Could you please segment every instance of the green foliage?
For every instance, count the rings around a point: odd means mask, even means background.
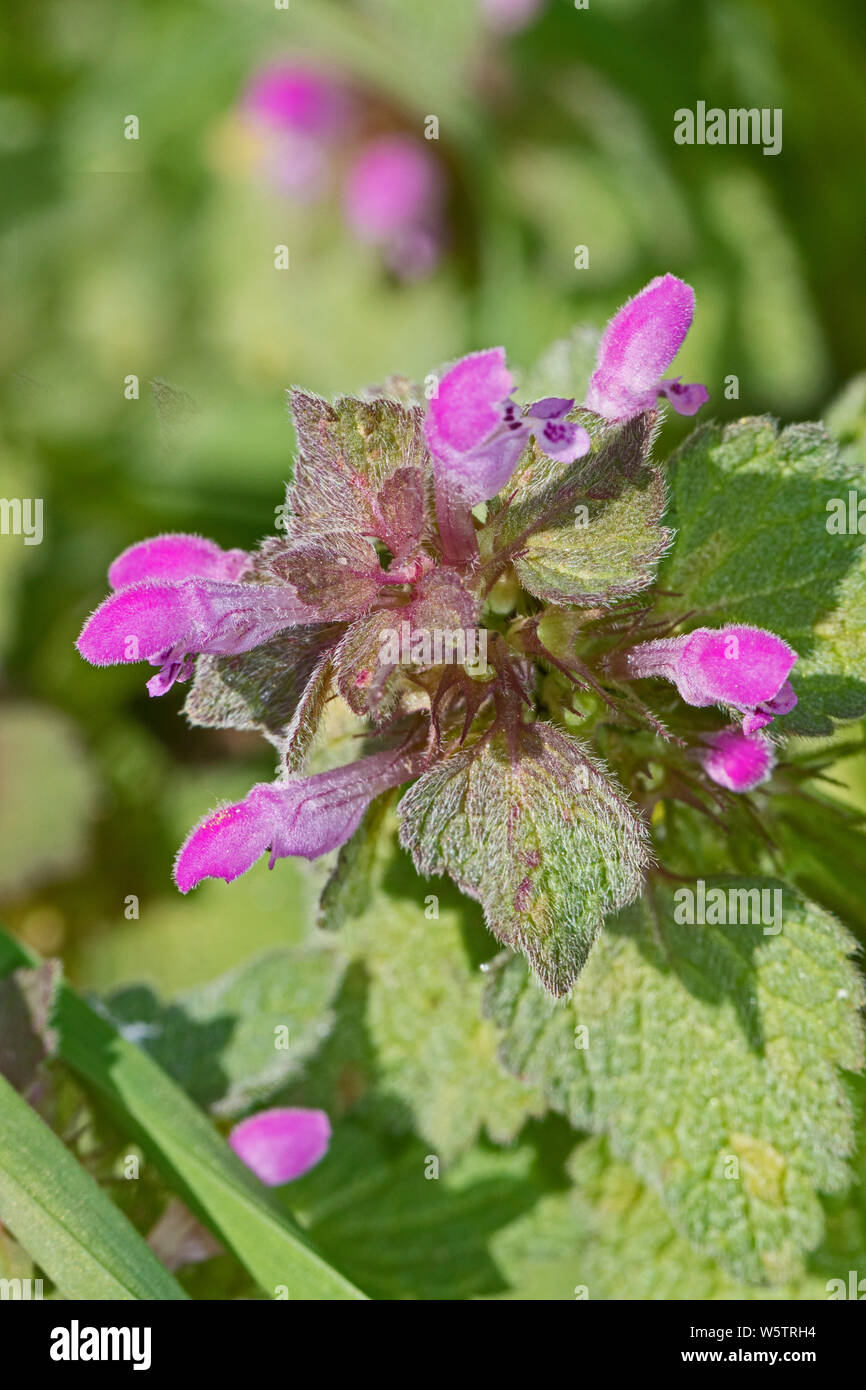
[[[370,812],[378,830],[347,845],[324,897],[324,918],[351,962],[337,994],[304,946],[290,980],[286,955],[192,990],[249,957],[303,941],[312,909],[309,876],[294,862],[171,899],[170,858],[189,826],[220,797],[238,798],[273,769],[273,753],[240,729],[266,733],[300,767],[327,696],[324,667],[299,684],[293,648],[200,662],[186,710],[203,728],[190,738],[173,696],[148,701],[139,669],[92,673],[71,650],[80,622],[104,593],[106,565],[129,542],[167,530],[201,531],[228,546],[256,544],[293,465],[284,389],[295,379],[323,394],[363,388],[398,365],[414,379],[471,349],[502,341],[517,364],[580,321],[600,326],[628,292],[668,267],[695,284],[699,313],[675,370],[709,385],[712,410],[724,420],[765,408],[803,419],[866,360],[862,299],[864,186],[848,177],[861,152],[863,44],[853,6],[694,1],[673,45],[665,8],[634,0],[601,6],[587,27],[559,0],[514,40],[490,35],[476,0],[321,0],[293,7],[290,47],[343,69],[375,95],[378,120],[420,132],[426,110],[440,112],[452,235],[442,267],[429,281],[399,285],[347,233],[334,198],[298,207],[261,183],[259,162],[241,137],[235,104],[251,71],[273,56],[273,7],[154,7],[85,0],[60,24],[44,0],[31,0],[6,36],[14,84],[4,102],[4,295],[2,496],[45,498],[45,544],[2,537],[0,630],[7,716],[0,712],[0,889],[17,930],[62,952],[78,982],[123,994],[144,1049],[160,1045],[148,1026],[166,1027],[163,1059],[204,1103],[261,1101],[273,1088],[327,1105],[336,1125],[332,1158],[286,1194],[334,1261],[378,1297],[570,1297],[579,1282],[595,1297],[824,1297],[824,1279],[866,1267],[864,1133],[855,1163],[860,1186],[825,1199],[828,1239],[798,1283],[743,1286],[684,1238],[693,1229],[666,1190],[678,1180],[637,1147],[646,1180],[595,1136],[541,1184],[526,1143],[492,1154],[475,1138],[482,1130],[507,1143],[544,1104],[537,1090],[502,1074],[490,1021],[478,1022],[479,970],[493,949],[478,912],[443,880],[425,884],[389,847],[389,797]],[[696,436],[671,471],[676,547],[662,565],[660,616],[777,626],[798,650],[799,707],[776,728],[816,733],[864,710],[862,538],[826,535],[826,501],[864,487],[864,383],[861,375],[825,413],[839,457],[808,427],[778,435],[758,422]],[[150,1058],[104,1031],[89,1083],[149,1136],[144,1177],[118,1197],[142,1233],[180,1183],[269,1291],[292,1260],[281,1224],[211,1130],[197,1130]],[[743,867],[768,854],[778,873],[866,938],[862,892],[864,780],[850,777],[850,815],[794,785],[785,745],[777,778],[754,799],[773,852],[753,829],[729,841],[690,807],[665,805],[656,838],[667,868]],[[726,1099],[768,1069],[767,1129],[780,1098],[773,981],[762,958],[757,999],[769,1043],[740,1066],[720,928],[693,928],[708,953],[696,995],[641,928],[641,949],[615,925],[592,950],[587,978],[618,948],[629,958],[610,1019],[628,1017],[627,1040],[659,996],[702,1023],[698,1091]],[[629,509],[626,492],[588,505],[604,563],[590,566],[572,508],[555,517],[519,560],[529,591],[591,602],[646,582],[664,548],[656,473]],[[749,105],[746,92],[785,93],[785,158],[671,147],[671,92],[709,71],[719,106]],[[0,1065],[24,1088],[66,1072],[39,998],[50,973],[0,984]],[[784,1092],[799,1151],[823,1143],[836,1091],[817,1049],[798,1041]],[[366,478],[416,446],[414,432],[375,439],[353,404],[322,415],[333,451]],[[598,343],[596,329],[564,339],[518,382],[518,397],[582,396]],[[250,1280],[231,1251],[201,1269],[200,1297],[250,1296]],[[835,1028],[840,1002],[829,985],[826,1001],[786,1012],[781,1038]],[[782,961],[787,933],[757,943],[785,979],[808,989],[814,964],[796,948]],[[306,528],[356,528],[366,503],[322,497]],[[397,526],[408,527],[419,490],[406,478],[386,496]],[[289,1013],[299,1050],[277,1055],[258,1038]],[[741,1239],[742,1215],[732,1198],[716,1214],[718,1248]],[[347,761],[361,745],[321,735],[312,760]],[[461,1156],[436,1183],[420,1176],[427,1149]],[[656,1109],[658,1153],[679,1112],[662,1087]],[[124,142],[117,119],[133,91],[143,138]],[[691,1088],[679,1014],[671,1085]],[[700,1239],[712,1212],[709,1178],[696,1199]],[[691,426],[668,416],[658,457]],[[708,1029],[721,1020],[717,1077],[710,1072]],[[291,272],[273,270],[273,246],[291,245]],[[557,1148],[556,1117],[547,1118],[537,1146]],[[125,373],[139,375],[141,400],[123,397]],[[590,266],[575,270],[574,241],[590,245]],[[140,921],[122,917],[127,894],[140,897]],[[738,372],[741,401],[722,393],[727,373]],[[424,916],[429,895],[439,894],[439,919]],[[650,1099],[634,1109],[650,1125]]]
[[[808,799],[780,792],[772,798],[773,837],[779,848],[786,878],[804,894],[827,908],[856,932],[861,942],[866,941],[866,905],[863,898],[863,884],[866,879],[866,838],[863,834],[863,815],[842,807],[825,797]]]
[[[516,1074],[543,1087],[548,1100],[576,1126],[607,1134],[613,1149],[662,1199],[680,1232],[739,1279],[779,1283],[800,1276],[804,1253],[820,1242],[823,1221],[816,1191],[844,1190],[853,1138],[851,1106],[837,1069],[862,1066],[861,983],[849,958],[853,942],[830,916],[783,888],[783,928],[773,935],[760,926],[678,925],[671,889],[666,887],[646,893],[641,903],[608,925],[570,1001],[556,1007],[540,993],[520,962],[510,962],[491,981],[488,1009],[503,1029],[503,1059]],[[774,881],[722,879],[711,882],[725,888],[782,888]]]
[[[528,1116],[544,1108],[536,1090],[507,1076],[496,1063],[497,1031],[481,1016],[482,972],[491,947],[473,907],[448,883],[424,882],[394,845],[393,834],[379,832],[380,817],[373,814],[356,833],[369,843],[349,849],[339,871],[339,893],[333,884],[324,894],[324,926],[329,926],[329,913],[338,905],[339,943],[352,963],[336,1005],[337,1022],[320,1055],[310,1063],[301,1095],[304,1103],[324,1106],[337,1116],[356,1109],[399,1134],[414,1129],[444,1162],[468,1148],[483,1130],[501,1144],[513,1139]]]
[[[866,371],[852,379],[828,407],[824,415],[826,426],[839,442],[845,462],[850,464],[860,476],[866,464]]]
[[[737,1282],[709,1254],[696,1249],[674,1228],[661,1200],[627,1163],[613,1156],[609,1139],[598,1136],[580,1141],[566,1161],[563,1174],[569,1185],[551,1184],[531,1209],[493,1235],[488,1250],[510,1287],[501,1297],[523,1300],[567,1300],[578,1297],[593,1300],[770,1300],[795,1301],[827,1299],[830,1279],[841,1279],[847,1288],[849,1269],[862,1270],[866,1256],[866,1215],[862,1202],[864,1118],[864,1082],[852,1084],[858,1117],[858,1154],[851,1193],[823,1199],[826,1238],[808,1259],[806,1273],[794,1282],[763,1285]]]
[[[199,656],[196,661],[195,679],[186,699],[184,711],[191,723],[196,726],[258,730],[275,739],[285,735],[297,718],[305,731],[300,740],[306,747],[317,728],[320,705],[316,698],[322,687],[322,673],[328,676],[321,657],[328,644],[329,628],[315,627],[291,629],[247,653],[230,657]]]
[[[182,1299],[186,1296],[121,1212],[4,1077],[0,1075],[0,1220],[9,1228],[66,1298],[86,1300]]]
[[[615,1300],[705,1301],[720,1300],[807,1300],[827,1297],[824,1277],[807,1273],[798,1282],[764,1287],[735,1281],[712,1257],[693,1248],[674,1227],[661,1201],[627,1164],[612,1157],[608,1140],[596,1137],[580,1142],[565,1167],[570,1184],[565,1190],[547,1192],[532,1210],[492,1236],[490,1252],[511,1287],[502,1297],[522,1301]]]
[[[111,1017],[127,1038],[135,1039],[192,1098],[218,1115],[235,1116],[254,1106],[264,1104],[276,1091],[302,1074],[305,1062],[329,1032],[334,1019],[329,1008],[340,974],[332,951],[273,952],[238,968],[204,986],[182,993],[166,1006],[145,986],[132,986],[110,996],[105,1003]]]
[[[667,517],[677,529],[676,545],[659,572],[659,587],[673,594],[662,605],[663,612],[688,611],[690,626],[742,622],[768,628],[788,640],[801,657],[791,677],[800,702],[779,728],[810,734],[830,733],[835,719],[851,719],[866,713],[866,681],[861,676],[866,658],[866,563],[860,535],[829,534],[827,504],[863,482],[863,471],[841,456],[838,447],[819,425],[793,425],[781,431],[766,416],[726,426],[707,424],[696,429],[670,461],[671,509]]]
[[[532,1208],[543,1191],[528,1145],[505,1152],[476,1147],[440,1172],[439,1159],[416,1140],[396,1150],[356,1124],[346,1123],[338,1132],[326,1163],[292,1186],[291,1201],[318,1246],[374,1298],[461,1299],[501,1292],[508,1285],[489,1251],[491,1239]]]
[[[567,993],[583,966],[606,915],[632,900],[639,891],[647,861],[643,825],[586,746],[541,721],[520,729],[513,749],[505,733],[497,733],[433,766],[406,794],[400,804],[402,843],[410,850],[421,875],[448,873],[461,889],[482,903],[489,928],[501,942],[524,952],[542,983],[555,995]]]
[[[105,1102],[175,1191],[223,1244],[232,1250],[263,1291],[273,1297],[278,1286],[287,1285],[294,1296],[325,1300],[361,1298],[362,1294],[323,1261],[224,1142],[207,1118],[150,1057],[124,1038],[110,1022],[88,1006],[68,985],[60,984],[54,1020],[59,1035],[58,1056]],[[31,962],[12,938],[0,932],[0,976]],[[42,1247],[33,1252],[42,1262]]]

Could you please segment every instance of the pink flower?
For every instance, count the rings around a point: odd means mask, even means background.
[[[692,322],[695,300],[693,289],[670,273],[656,278],[620,309],[608,325],[600,346],[596,369],[590,381],[586,399],[586,407],[610,421],[625,421],[653,407],[658,395],[665,396],[679,414],[692,415],[709,399],[705,386],[699,384],[683,385],[679,379],[663,380],[663,375],[676,356]]]
[[[302,602],[290,586],[237,582],[248,560],[244,551],[223,551],[213,542],[190,535],[161,535],[128,548],[111,565],[108,578],[117,591],[100,605],[85,624],[77,643],[78,651],[90,663],[99,666],[146,661],[162,669],[147,684],[151,696],[163,695],[177,680],[189,679],[192,673],[191,655],[205,653],[228,655],[251,650],[288,626],[317,620],[317,611]]]
[[[276,1186],[298,1179],[318,1164],[327,1152],[331,1136],[331,1126],[327,1114],[321,1110],[301,1108],[274,1108],[256,1114],[234,1126],[227,1139],[231,1147],[245,1165],[267,1186]]]
[[[437,397],[431,401],[426,418],[427,439],[436,467],[438,485],[452,487],[470,507],[495,495],[508,481],[531,433],[541,450],[557,461],[572,462],[590,451],[590,437],[583,427],[564,419],[575,401],[552,397],[532,404],[523,415],[510,397],[515,383],[506,366],[504,348],[494,348],[469,355],[456,363],[440,382]],[[587,395],[586,408],[612,422],[623,422],[653,407],[659,394],[668,398],[680,414],[693,414],[709,398],[703,385],[683,385],[678,379],[662,380],[662,375],[677,353],[692,321],[695,295],[690,287],[672,275],[656,278],[618,312],[605,332]]]
[[[263,124],[276,130],[289,131],[308,136],[334,138],[348,123],[353,113],[353,101],[345,85],[337,77],[300,62],[279,62],[260,70],[251,80],[242,101],[248,113]]]
[[[515,383],[506,366],[505,350],[500,347],[471,354],[457,362],[440,380],[437,394],[430,402],[424,423],[438,481],[460,495],[469,507],[494,496],[507,482],[531,435],[535,435],[539,448],[553,459],[568,463],[589,452],[590,440],[585,428],[564,419],[575,401],[562,398],[548,398],[535,403],[523,415],[510,397]]]
[[[383,246],[392,269],[408,278],[416,278],[432,269],[438,257],[442,241],[443,180],[439,163],[423,142],[403,133],[381,136],[364,146],[349,171],[344,194],[345,214],[350,227],[361,240]]]
[[[715,630],[700,628],[684,636],[647,642],[630,649],[626,657],[628,675],[632,677],[660,676],[674,682],[683,700],[692,706],[726,705],[742,712],[744,733],[750,734],[771,722],[774,716],[788,713],[798,701],[787,677],[798,658],[796,653],[777,635],[762,629],[744,626],[731,626]]]
[[[244,95],[242,105],[248,119],[254,123],[265,138],[261,160],[268,183],[281,193],[307,202],[321,195],[331,176],[335,143],[349,129],[355,116],[355,96],[338,76],[303,63],[283,61],[262,69],[253,76]]]
[[[346,212],[350,224],[359,237],[376,242],[386,241],[409,228],[422,222],[437,207],[441,192],[441,179],[438,163],[421,142],[408,135],[398,134],[379,137],[363,148],[349,174],[346,189]]]
[[[733,792],[742,793],[751,791],[769,778],[775,763],[774,749],[766,736],[760,733],[748,734],[735,727],[730,727],[705,737],[706,746],[699,754],[699,759],[707,775],[718,784]]]
[[[214,542],[196,535],[182,534],[164,534],[132,545],[114,560],[108,571],[109,583],[113,589],[119,589],[142,580],[179,580],[196,575],[216,580],[236,581],[250,558],[243,550],[224,551]]]
[[[425,764],[422,755],[391,751],[370,755],[351,764],[307,777],[296,777],[280,784],[257,784],[242,801],[213,811],[191,832],[177,856],[174,873],[177,886],[184,894],[206,877],[222,878],[228,883],[243,874],[269,849],[271,869],[278,858],[294,855],[313,859],[345,843],[357,828],[371,800],[380,793],[419,774]]]

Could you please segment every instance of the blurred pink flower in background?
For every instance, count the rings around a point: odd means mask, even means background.
[[[546,0],[480,0],[482,13],[490,27],[505,33],[514,33],[530,24],[546,4]]]
[[[323,196],[334,183],[345,180],[342,204],[348,227],[360,241],[378,247],[388,268],[401,279],[417,279],[430,273],[438,262],[446,237],[444,214],[445,184],[441,163],[423,140],[399,128],[370,136],[370,130],[381,131],[382,108],[373,95],[365,97],[338,74],[303,60],[287,60],[268,65],[252,75],[241,101],[241,114],[258,137],[260,169],[270,188],[297,201],[310,202]]]
[[[390,267],[407,279],[428,273],[436,263],[442,243],[443,180],[439,163],[421,140],[406,133],[381,136],[365,145],[350,169],[345,188],[344,203],[347,222],[360,240],[382,245]]]
[[[270,127],[322,138],[332,138],[345,129],[352,119],[354,102],[347,86],[335,75],[302,63],[283,62],[272,65],[258,71],[251,80],[244,97],[244,108],[257,120]]]
[[[335,75],[302,62],[281,62],[263,68],[253,76],[242,99],[242,110],[262,138],[261,167],[267,182],[278,191],[301,201],[313,201],[325,192],[331,175],[334,141],[351,129],[355,116],[355,99],[348,86]]]

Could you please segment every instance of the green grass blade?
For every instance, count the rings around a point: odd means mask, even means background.
[[[187,1296],[122,1213],[23,1098],[0,1075],[0,1219],[67,1298],[91,1300],[179,1300]]]
[[[61,983],[54,1021],[60,1033],[59,1055],[89,1086],[101,1095],[175,1191],[220,1240],[231,1249],[265,1293],[273,1297],[283,1287],[290,1298],[315,1301],[363,1299],[364,1295],[326,1262],[292,1224],[263,1187],[240,1162],[205,1115],[149,1056],[123,1037],[113,1025],[89,1006],[68,984]],[[16,968],[38,964],[38,960],[13,939],[0,930],[0,976]]]

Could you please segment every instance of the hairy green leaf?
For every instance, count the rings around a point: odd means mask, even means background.
[[[533,442],[501,495],[500,504],[489,525],[490,542],[482,535],[481,543],[509,556],[524,587],[540,598],[559,603],[603,604],[647,587],[652,581],[658,561],[668,548],[672,533],[660,524],[667,503],[663,475],[648,463],[655,427],[655,414],[648,413],[622,427],[604,427],[592,416],[578,410],[573,416],[590,429],[595,439],[593,453],[568,466],[545,457]]]
[[[402,844],[412,852],[419,874],[448,874],[462,890],[482,903],[489,929],[503,943],[525,953],[541,982],[555,996],[567,993],[584,965],[605,917],[632,900],[639,891],[647,863],[646,830],[608,773],[585,745],[541,721],[515,732],[513,749],[505,733],[498,732],[436,764],[411,787],[400,803]]]
[[[341,631],[328,624],[289,630],[246,653],[230,656],[199,655],[194,679],[183,710],[194,726],[260,730],[277,742],[296,731],[304,752],[315,732],[330,678],[326,655]]]
[[[668,885],[646,893],[641,903],[608,925],[570,1002],[556,1007],[542,995],[520,962],[511,962],[492,980],[488,1005],[504,1030],[504,1059],[517,1074],[542,1086],[551,1104],[564,1112],[574,1126],[608,1134],[613,1149],[662,1198],[677,1227],[699,1249],[718,1259],[735,1277],[760,1282],[783,1282],[801,1275],[804,1253],[820,1243],[823,1222],[817,1191],[843,1191],[853,1139],[851,1106],[837,1069],[862,1066],[861,982],[849,958],[853,941],[832,917],[773,880],[717,879],[708,888],[781,891],[781,931],[759,925],[678,925],[684,902]]]
[[[340,944],[352,961],[336,1004],[337,1023],[318,1056],[309,1062],[297,1101],[326,1107],[332,1115],[357,1111],[402,1134],[415,1129],[444,1162],[469,1147],[484,1129],[498,1142],[511,1142],[528,1116],[544,1109],[536,1089],[518,1083],[501,1068],[496,1057],[496,1029],[481,1016],[482,968],[491,952],[477,909],[448,884],[424,882],[394,844],[393,825],[382,828],[386,805],[372,806],[323,897],[323,926],[340,925]]]
[[[566,1191],[545,1194],[533,1209],[492,1236],[489,1249],[510,1286],[508,1292],[497,1297],[525,1301],[624,1301],[806,1300],[826,1298],[826,1280],[812,1273],[796,1282],[772,1286],[747,1284],[732,1278],[718,1262],[696,1250],[676,1231],[662,1203],[629,1166],[611,1156],[609,1142],[598,1135],[579,1144],[566,1165],[571,1184]]]
[[[429,461],[423,429],[423,411],[417,407],[405,407],[392,400],[360,400],[343,396],[333,404],[296,388],[291,398],[299,451],[294,482],[288,492],[288,535],[303,541],[344,529],[358,535],[377,536],[396,555],[417,544],[426,532]]]

